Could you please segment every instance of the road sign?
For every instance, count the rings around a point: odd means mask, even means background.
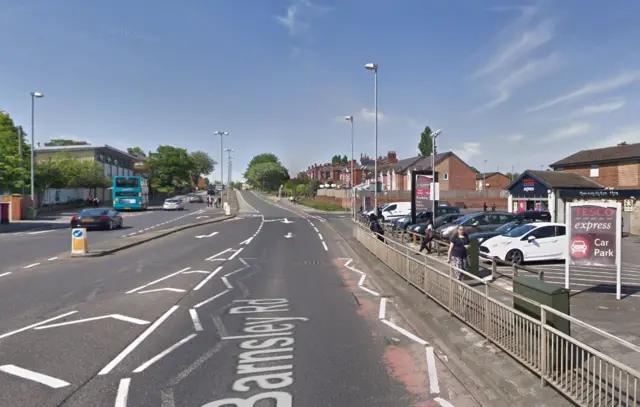
[[[86,254],[88,249],[87,238],[87,233],[86,229],[82,228],[73,228],[72,231],[71,241],[72,245],[71,246],[71,254],[77,254],[82,255]]]

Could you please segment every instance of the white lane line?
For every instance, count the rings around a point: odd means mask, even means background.
[[[254,238],[255,237],[255,233],[253,236],[249,238],[244,241],[239,243],[240,244],[248,245]]]
[[[29,370],[13,365],[0,365],[0,370],[8,374],[20,377],[24,379],[31,380],[55,389],[61,388],[70,385],[68,382],[43,374]]]
[[[429,343],[428,342],[410,332],[405,329],[398,326],[385,319],[381,321],[386,324],[388,326],[402,334],[408,338],[424,346],[425,346]]]
[[[217,260],[215,259],[219,258],[217,257],[232,250],[232,248],[228,248],[223,251],[216,254],[205,259],[207,261]]]
[[[189,335],[160,353],[141,365],[132,372],[134,373],[138,373],[142,372],[155,363],[173,351],[186,343],[198,335],[194,333]]]
[[[110,362],[97,374],[101,375],[108,374],[125,358],[150,335],[174,312],[180,307],[176,304],[166,312],[157,320],[150,326],[128,346]]]
[[[230,283],[226,277],[221,277],[221,279],[226,287],[229,289],[232,289],[233,287]]]
[[[386,315],[386,306],[387,298],[383,297],[382,297],[380,301],[379,314],[379,319],[384,319]]]
[[[210,271],[202,270],[193,270],[189,271],[183,273],[186,275],[187,274],[192,274],[196,273],[201,274],[207,274],[207,275],[211,273]]]
[[[39,263],[34,263],[23,267],[24,269],[28,269],[39,265],[42,263],[37,262]]]
[[[231,260],[235,258],[244,248],[241,248],[239,249],[232,255],[227,259],[230,260]]]
[[[125,316],[120,314],[111,314],[107,315],[76,320],[63,322],[55,324],[40,326],[33,329],[40,330],[69,325],[72,325],[81,323],[110,318],[139,325],[145,325],[149,324],[149,321],[139,319]]]
[[[430,391],[433,394],[439,394],[440,392],[439,384],[438,380],[437,369],[435,360],[434,349],[431,347],[426,347],[426,356],[428,372]]]
[[[228,289],[217,294],[210,298],[195,305],[193,308],[198,308],[212,301],[229,292],[231,291]]]
[[[189,313],[191,317],[195,331],[202,331],[203,329],[198,315],[197,310],[192,308],[193,309],[189,309]]]
[[[434,398],[434,400],[442,407],[454,407],[454,405],[447,401],[439,397]]]
[[[58,257],[56,256],[49,258],[48,261],[53,261],[58,259]]]
[[[0,274],[0,277],[2,277],[12,274],[12,272],[7,272]]]
[[[366,275],[362,275],[357,284],[360,287],[362,287],[364,282],[366,278]]]
[[[166,288],[162,288],[147,290],[138,292],[138,294],[143,294],[156,292],[167,291],[176,292],[181,293],[186,291],[187,290],[176,288],[172,288],[168,287]]]
[[[127,407],[128,396],[131,379],[129,378],[124,378],[120,380],[118,388],[115,402],[114,407]]]
[[[55,230],[45,230],[41,231],[37,231],[25,233],[28,235],[36,235],[46,233],[52,232]]]
[[[324,240],[322,234],[318,233],[318,235],[320,239],[320,240]]]
[[[24,331],[46,324],[55,320],[57,320],[68,316],[76,313],[79,311],[71,311],[64,314],[33,324],[23,328],[0,335],[0,339],[4,339],[5,338]]]
[[[309,224],[313,227],[315,228],[315,225],[310,221],[309,220]]]
[[[316,233],[319,233],[319,230],[315,227],[313,228]]]
[[[325,242],[323,241],[322,240],[322,244],[323,246],[325,251],[328,251],[328,248]]]
[[[188,270],[192,267],[187,267],[183,269],[153,281],[142,286],[136,288],[132,290],[126,292],[126,294],[129,294],[134,293],[147,287],[157,283],[165,280],[174,276],[182,273]]]
[[[206,277],[195,287],[194,286],[194,291],[200,290],[200,289],[224,267],[220,266],[217,269],[212,272]]]
[[[360,286],[360,290],[361,289],[375,296],[380,296],[380,294],[364,286]]]

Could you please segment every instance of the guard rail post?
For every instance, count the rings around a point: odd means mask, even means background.
[[[485,291],[484,306],[484,310],[485,322],[484,320],[485,327],[484,331],[486,339],[490,341],[491,321],[489,307],[489,301],[490,291],[489,284],[485,282]]]
[[[514,264],[516,263],[512,264],[512,277],[514,277],[518,275],[518,268],[516,264]]]
[[[453,269],[451,264],[449,262],[449,308],[449,314],[453,316],[453,285],[454,287],[453,279],[454,281],[453,273]]]
[[[548,362],[547,353],[547,333],[546,326],[547,320],[546,311],[544,307],[540,307],[541,312],[540,315],[540,320],[541,324],[540,326],[541,330],[540,335],[540,367],[541,385],[542,387],[546,386],[546,382],[545,377],[547,370],[547,360]]]
[[[496,279],[497,269],[497,262],[495,258],[491,258],[491,274],[492,280],[494,280]]]

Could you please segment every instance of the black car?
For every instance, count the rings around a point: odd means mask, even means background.
[[[550,212],[546,211],[526,210],[527,211],[520,212],[516,214],[516,219],[547,222],[551,222],[551,216]]]
[[[84,209],[76,216],[72,217],[70,224],[71,228],[102,229],[110,230],[122,228],[123,224],[123,219],[117,211],[109,208],[93,208],[91,209]]]
[[[533,220],[523,218],[505,224],[493,231],[474,233],[468,236],[471,239],[477,239],[479,244],[485,242],[489,239],[493,237],[501,235],[508,232],[513,229],[523,224],[533,222]]]

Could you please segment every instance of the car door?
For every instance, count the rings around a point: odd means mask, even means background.
[[[524,257],[525,261],[535,261],[544,260],[552,257],[554,249],[554,241],[557,240],[555,226],[542,226],[533,230],[521,238]]]
[[[470,235],[471,234],[486,231],[489,224],[488,219],[486,214],[480,214],[475,216],[469,220],[469,226],[465,225],[466,232]]]
[[[554,246],[553,253],[554,251],[553,259],[564,260],[567,256],[566,257],[568,246],[566,232],[566,226],[556,226],[556,240],[553,242]]]

